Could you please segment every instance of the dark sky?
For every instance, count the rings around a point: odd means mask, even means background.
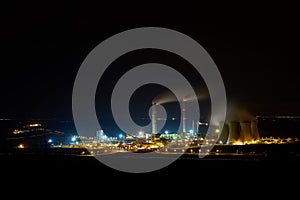
[[[1,9],[1,26],[0,30],[1,50],[0,87],[1,93],[0,118],[72,118],[72,89],[76,74],[82,62],[89,52],[103,40],[115,34],[128,29],[147,26],[156,26],[170,28],[181,32],[195,39],[206,49],[217,65],[223,78],[229,102],[235,102],[254,115],[300,115],[299,99],[300,100],[298,47],[299,41],[299,22],[295,5],[290,5],[279,3],[273,3],[264,5],[258,4],[214,4],[210,5],[192,4],[153,4],[149,2],[138,5],[83,5],[79,4],[65,5],[31,5],[25,4],[3,5]]]

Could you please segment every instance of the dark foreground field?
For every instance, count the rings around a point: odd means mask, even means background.
[[[204,192],[214,196],[226,196],[227,191],[232,195],[238,191],[249,193],[253,196],[256,191],[263,191],[264,195],[275,197],[277,192],[286,196],[294,196],[298,188],[300,177],[300,159],[277,157],[262,159],[251,158],[227,159],[212,158],[200,159],[196,159],[188,157],[178,159],[168,166],[160,170],[147,173],[127,173],[115,170],[101,163],[92,156],[64,155],[36,154],[1,154],[0,158],[2,178],[1,179],[2,190],[11,189],[19,196],[19,190],[24,190],[30,196],[39,196],[40,192],[47,196],[47,192],[52,193],[62,192],[66,197],[71,196],[84,195],[93,196],[95,192],[101,196],[99,192],[104,192],[113,188],[117,193],[112,195],[133,195],[137,192],[158,192],[165,191],[164,194],[168,196],[168,193],[190,194],[196,197],[202,196]]]
[[[21,150],[5,152],[0,153],[1,170],[12,177],[28,177],[40,179],[41,181],[50,179],[59,180],[64,180],[67,178],[78,178],[82,177],[93,178],[91,177],[100,178],[104,176],[119,177],[153,177],[158,176],[173,177],[171,176],[196,178],[206,176],[210,176],[217,179],[230,178],[245,178],[252,175],[268,177],[274,176],[279,178],[300,175],[300,153],[295,151],[300,150],[298,143],[297,145],[286,146],[274,145],[268,152],[252,154],[247,153],[241,154],[215,154],[208,155],[201,159],[196,155],[185,154],[165,168],[155,171],[147,173],[128,173],[119,171],[111,168],[103,164],[94,157],[90,155],[80,155],[81,149],[67,149],[67,151],[61,150],[57,151],[52,149],[44,150],[34,149],[36,150]],[[119,153],[122,161],[126,162],[126,157],[122,157],[123,153]]]

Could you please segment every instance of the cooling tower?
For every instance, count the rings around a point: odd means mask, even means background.
[[[239,140],[240,138],[240,123],[236,121],[232,121],[228,123],[229,130],[229,134],[227,142],[227,144],[232,144],[234,142]]]
[[[157,126],[156,111],[156,104],[154,101],[152,104],[152,134],[157,134]]]
[[[243,142],[251,142],[253,138],[252,139],[251,126],[251,122],[249,121],[244,121],[240,122],[241,129],[240,136],[240,140]]]
[[[221,127],[219,127],[219,130],[221,130],[220,137],[219,135],[218,142],[219,143],[225,144],[227,142],[229,135],[229,127],[227,123],[224,123],[222,130],[221,129]]]
[[[252,138],[255,140],[259,139],[260,137],[258,129],[258,125],[256,124],[258,124],[258,120],[256,119],[255,119],[251,121],[251,130]]]

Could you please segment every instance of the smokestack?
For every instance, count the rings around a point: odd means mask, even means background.
[[[222,130],[221,131],[221,127],[219,127],[219,129],[221,132],[220,137],[219,135],[218,143],[226,144],[225,143],[227,142],[229,135],[229,127],[227,123],[224,123]]]
[[[251,122],[249,121],[242,121],[240,124],[241,127],[240,138],[242,142],[252,141],[251,125]]]
[[[158,105],[154,102],[152,102],[152,134],[157,134],[157,124],[156,113],[157,115],[156,110],[156,105]]]
[[[230,121],[228,125],[229,127],[229,134],[227,142],[227,144],[231,144],[235,141],[239,140],[240,136],[240,123],[236,121],[231,121],[231,123]]]
[[[260,139],[260,135],[258,129],[258,121],[257,119],[253,119],[251,122],[251,130],[252,138],[255,140]]]
[[[195,133],[195,128],[194,119],[192,122],[192,131],[194,135]]]
[[[186,99],[183,99],[182,104],[182,119],[183,133],[186,133],[186,106],[185,105]]]

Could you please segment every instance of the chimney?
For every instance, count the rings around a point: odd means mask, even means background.
[[[236,121],[231,121],[231,123],[230,121],[228,125],[229,127],[229,134],[227,142],[227,144],[231,144],[235,141],[239,140],[240,138],[240,123]]]
[[[227,123],[224,123],[222,130],[221,129],[221,127],[219,127],[219,129],[221,132],[218,140],[218,143],[225,144],[226,144],[227,141],[229,136],[229,127]]]
[[[186,133],[186,106],[185,105],[186,99],[183,99],[182,102],[182,119],[183,133]]]
[[[192,124],[192,129],[194,135],[195,133],[195,123],[193,119]]]
[[[152,134],[157,134],[157,126],[156,113],[157,115],[156,110],[156,103],[154,102],[152,102]]]
[[[256,140],[260,138],[260,135],[258,129],[258,121],[257,119],[253,119],[251,122],[251,131],[252,137],[255,141]]]
[[[241,127],[240,138],[242,142],[247,142],[248,140],[248,142],[252,141],[253,137],[252,139],[251,126],[251,122],[249,121],[242,121],[240,124]]]

